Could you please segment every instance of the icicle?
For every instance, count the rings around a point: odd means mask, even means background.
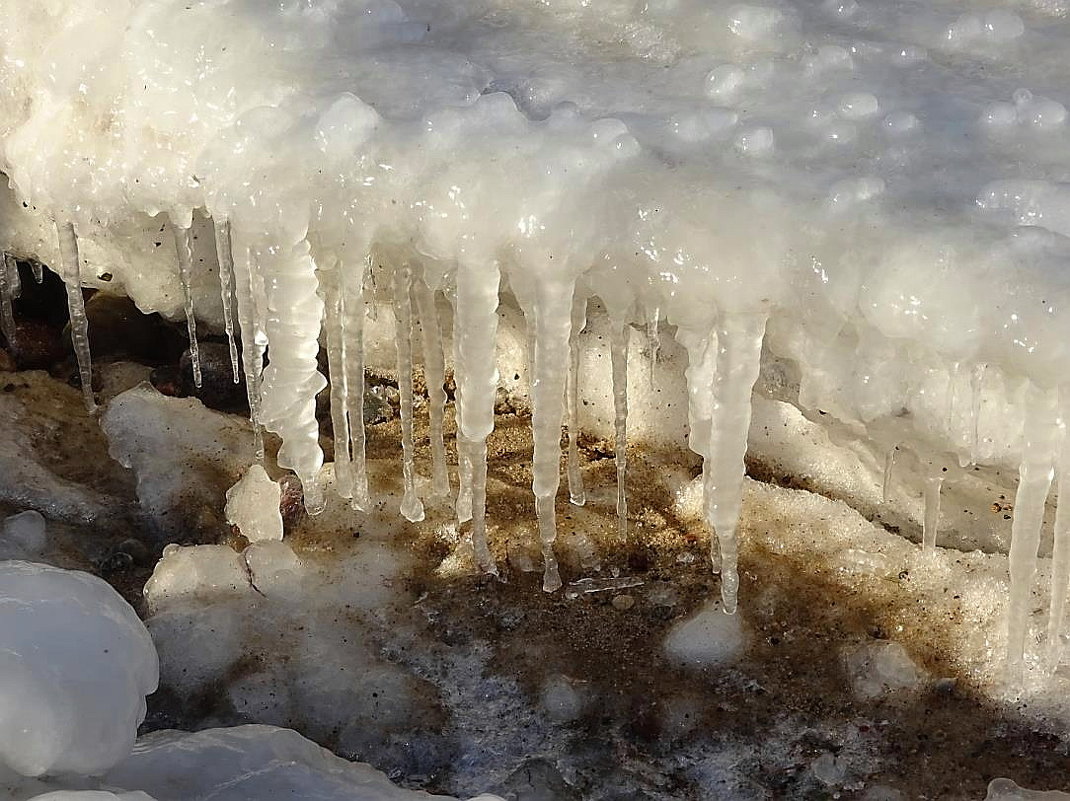
[[[72,342],[78,363],[83,395],[87,410],[91,413],[97,410],[92,389],[92,369],[91,354],[88,333],[88,320],[86,316],[81,284],[81,261],[75,229],[73,223],[56,223],[62,267],[62,276],[66,289],[70,321]]]
[[[458,433],[456,440],[456,445],[458,453],[458,492],[455,503],[455,513],[458,525],[465,523],[473,519],[473,467],[470,457],[470,449],[469,444],[465,438]]]
[[[189,339],[189,347],[195,387],[201,388],[202,378],[196,327],[196,323],[192,285],[192,236],[190,228],[181,227],[173,223],[172,230],[176,246],[181,282],[184,294],[185,310]]]
[[[655,377],[660,347],[659,323],[660,319],[660,307],[654,305],[651,310],[650,315],[647,321],[647,337],[651,348],[649,379],[650,386],[653,390],[655,383]]]
[[[981,363],[975,366],[971,375],[971,414],[970,421],[971,427],[970,458],[969,465],[975,465],[979,458],[979,448],[980,444],[979,431],[979,424],[981,411],[982,393],[984,379],[987,369],[987,364]]]
[[[325,310],[326,337],[330,386],[330,409],[333,428],[335,491],[342,498],[351,499],[353,492],[350,453],[350,436],[348,416],[344,333],[342,300],[339,285],[339,266],[336,261],[329,269],[320,270],[319,279]]]
[[[224,320],[224,326],[228,344],[234,384],[240,383],[239,357],[234,335],[234,269],[229,220],[214,220],[214,228],[221,297]]]
[[[578,294],[573,298],[571,328],[569,348],[569,366],[567,378],[568,434],[567,471],[570,500],[573,505],[582,506],[586,503],[586,496],[581,469],[578,445],[579,439],[579,386],[580,352],[578,338],[586,323],[587,298]]]
[[[443,435],[443,424],[446,399],[445,386],[445,365],[438,314],[434,293],[423,280],[417,279],[414,285],[421,332],[425,377],[428,394],[430,442],[432,457],[433,493],[438,496],[448,496],[450,489]]]
[[[366,305],[364,299],[364,284],[370,262],[369,257],[361,260],[358,269],[348,269],[344,262],[339,265],[340,312],[344,357],[345,407],[347,411],[351,454],[352,496],[351,505],[355,510],[362,511],[369,509],[371,504],[366,459],[366,436],[364,418],[365,379],[364,374],[364,329]]]
[[[571,313],[574,284],[560,281],[545,281],[538,285],[535,311],[536,341],[532,388],[532,423],[534,444],[533,465],[533,489],[544,562],[544,591],[551,592],[562,586],[553,546],[556,536],[555,501],[560,482],[561,454],[560,447],[565,378],[567,374],[572,317]]]
[[[1015,498],[1009,559],[1010,577],[1010,594],[1007,617],[1007,679],[1013,685],[1020,685],[1023,678],[1025,643],[1028,626],[1030,599],[1036,572],[1038,549],[1046,502],[1054,472],[1053,467],[1058,429],[1055,420],[1054,392],[1046,392],[1031,386],[1027,398],[1021,462],[1019,470],[1019,483]]]
[[[751,394],[759,372],[761,350],[767,315],[754,313],[729,313],[724,316],[717,328],[717,346],[716,373],[713,381],[709,443],[704,471],[705,508],[707,521],[715,533],[720,549],[723,610],[730,615],[736,612],[738,588],[737,562],[738,558],[737,528],[742,504],[742,487],[745,468],[744,464],[751,416]]]
[[[945,411],[945,427],[950,437],[952,431],[956,400],[958,379],[960,374],[961,364],[959,361],[954,361],[949,372]]]
[[[882,503],[886,503],[890,500],[891,479],[896,455],[899,449],[899,445],[895,444],[887,453],[885,458],[882,485]]]
[[[494,409],[498,379],[495,355],[495,346],[498,318],[497,314],[500,271],[496,263],[475,265],[463,263],[458,267],[456,281],[456,313],[454,331],[456,393],[459,421],[458,439],[460,487],[457,504],[459,519],[463,517],[463,504],[466,490],[471,493],[470,509],[473,522],[473,546],[481,568],[488,572],[496,572],[486,540],[485,528],[481,523],[485,510],[485,492],[477,484],[485,486],[486,464],[486,440],[494,428]]]
[[[239,251],[245,256],[235,265],[235,295],[241,343],[242,365],[254,436],[254,447],[257,460],[262,463],[264,459],[264,448],[260,407],[261,395],[261,377],[263,366],[263,352],[258,343],[262,313],[259,308],[254,280],[253,257],[249,246]],[[217,238],[217,248],[230,249],[231,243],[229,235],[228,240],[221,244]],[[216,234],[218,238],[220,232],[217,227]],[[227,233],[232,233],[228,224]]]
[[[401,514],[412,523],[424,520],[424,509],[416,490],[415,481],[415,464],[413,434],[413,408],[414,402],[412,350],[412,318],[411,297],[412,271],[410,266],[406,264],[396,268],[393,277],[393,305],[396,323],[396,360],[400,398],[400,410],[402,433],[404,495],[401,504]]]
[[[1051,572],[1051,587],[1048,632],[1048,652],[1049,664],[1052,669],[1058,665],[1070,574],[1070,437],[1067,437],[1064,425],[1062,449],[1058,464],[1058,493],[1056,514],[1053,533],[1053,546]]]
[[[38,260],[31,260],[30,265],[35,282],[39,285],[43,283],[44,277],[43,266]]]
[[[627,370],[628,346],[627,329],[623,320],[612,321],[611,348],[613,396],[614,400],[615,456],[617,479],[617,501],[618,533],[623,539],[628,535],[626,481],[628,398],[627,391]]]
[[[941,490],[944,479],[942,475],[933,475],[925,478],[924,491],[924,510],[922,544],[923,552],[930,553],[935,551],[936,541],[939,523],[941,499]]]
[[[3,253],[3,262],[0,266],[0,329],[9,345],[15,345],[16,329],[13,311],[13,303],[15,296],[15,288],[13,277],[17,278],[17,262],[10,253]]]
[[[319,338],[324,310],[318,291],[316,269],[307,240],[290,245],[271,241],[258,248],[258,265],[265,277],[265,332],[272,348],[270,360],[263,372],[261,411],[265,428],[278,434],[283,440],[276,459],[279,466],[293,471],[302,482],[305,509],[311,516],[320,513],[326,504],[319,478],[324,456],[319,444],[319,427],[316,415],[316,396],[327,384],[325,377],[318,371]]]

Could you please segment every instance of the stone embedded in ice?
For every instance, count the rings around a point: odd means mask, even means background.
[[[696,614],[673,627],[664,641],[664,650],[671,660],[683,666],[698,668],[717,665],[732,661],[742,653],[746,643],[741,615],[727,615],[719,602],[708,602]]]
[[[225,511],[227,522],[237,526],[240,532],[251,542],[266,540],[281,540],[283,536],[283,521],[280,509],[281,486],[269,477],[261,464],[253,464],[236,484],[227,491]]]
[[[0,562],[0,712],[0,763],[28,777],[52,773],[99,774],[127,755],[146,711],[145,696],[156,690],[159,671],[157,655],[148,632],[129,605],[105,582],[87,574],[24,562]]]
[[[917,665],[903,646],[898,643],[886,641],[862,645],[848,650],[844,656],[844,662],[849,680],[856,695],[864,699],[872,698],[890,693],[913,689],[928,679],[926,672]]]

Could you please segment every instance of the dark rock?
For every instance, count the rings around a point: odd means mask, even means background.
[[[249,411],[246,391],[242,374],[238,373],[239,382],[235,384],[228,343],[204,340],[198,344],[201,375],[201,386],[197,387],[194,382],[192,356],[187,348],[179,361],[180,395],[197,397],[207,407],[221,411],[247,415]]]

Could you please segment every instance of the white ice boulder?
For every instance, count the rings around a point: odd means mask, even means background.
[[[156,690],[159,672],[158,658],[149,634],[133,610],[106,582],[87,574],[21,561],[0,561],[0,764],[26,776],[63,773],[94,775],[105,771],[128,755],[146,711],[145,696]]]

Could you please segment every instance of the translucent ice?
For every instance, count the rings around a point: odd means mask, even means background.
[[[260,464],[253,464],[236,484],[227,491],[225,512],[228,522],[237,526],[241,533],[251,542],[263,540],[281,540],[283,536],[283,521],[280,509],[280,503],[282,490],[279,484],[271,479]]]

